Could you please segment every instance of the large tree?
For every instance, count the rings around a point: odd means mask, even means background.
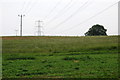
[[[97,24],[95,25],[94,25],[88,30],[89,31],[85,33],[85,36],[94,36],[107,35],[106,33],[107,29],[104,28],[104,26]]]

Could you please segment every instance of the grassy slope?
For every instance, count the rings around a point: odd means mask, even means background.
[[[118,68],[118,64],[117,59],[118,55],[117,54],[118,40],[117,36],[105,36],[103,37],[26,37],[28,38],[24,37],[23,38],[19,37],[15,38],[14,36],[12,39],[8,38],[3,39],[3,77],[10,77],[15,78],[15,77],[19,78],[28,77],[33,77],[42,78],[40,77],[46,78],[50,77],[51,78],[71,78],[69,77],[76,78],[113,78],[117,77],[118,73],[117,74]]]
[[[93,51],[97,50],[95,51],[102,50],[116,50],[118,45],[118,40],[117,36],[113,37],[102,36],[104,37],[36,37],[24,39],[26,37],[23,37],[23,39],[19,39],[19,36],[18,39],[7,39],[9,40],[3,39],[3,53],[57,53],[66,52],[64,53],[69,52],[75,52],[88,51],[92,51],[93,49]]]

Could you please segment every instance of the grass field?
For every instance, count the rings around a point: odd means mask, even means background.
[[[3,55],[2,53],[3,59],[3,69],[2,67],[3,73],[3,78],[117,78],[118,76],[118,36],[105,36],[85,37],[44,37],[40,36],[42,37],[2,37],[2,49]]]

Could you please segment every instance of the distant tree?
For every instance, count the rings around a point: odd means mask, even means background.
[[[95,25],[93,25],[92,28],[89,29],[88,32],[85,33],[85,36],[94,36],[107,35],[106,33],[107,29],[104,28],[104,26],[97,24]]]

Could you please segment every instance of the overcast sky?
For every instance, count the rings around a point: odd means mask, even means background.
[[[84,36],[84,33],[87,32],[92,25],[99,24],[104,26],[107,30],[107,34],[110,35],[117,35],[118,33],[118,4],[115,3],[119,1],[120,0],[1,0],[0,3],[0,26],[1,24],[0,35],[3,36],[14,36],[16,35],[16,31],[14,30],[18,30],[17,36],[18,35],[20,35],[20,17],[17,16],[21,14],[25,15],[23,18],[23,35],[25,36],[29,35],[32,36],[37,35],[37,23],[36,21],[40,20],[44,22],[41,22],[42,30],[42,35],[57,36]]]

